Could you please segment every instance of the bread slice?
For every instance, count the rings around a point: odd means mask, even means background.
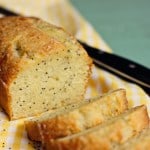
[[[77,150],[109,150],[113,149],[113,144],[116,143],[123,143],[129,139],[134,135],[135,135],[141,131],[149,126],[149,120],[147,111],[146,106],[143,105],[132,109],[127,111],[126,113],[122,114],[115,118],[113,118],[107,122],[103,124],[76,134],[71,135],[63,138],[53,139],[49,139],[43,138],[43,144],[46,150],[52,149],[55,150],[68,150],[72,149]]]
[[[65,136],[82,131],[86,129],[101,123],[110,118],[118,115],[125,111],[127,108],[127,103],[126,94],[125,90],[121,89],[119,89],[89,101],[83,101],[78,104],[79,105],[74,106],[73,104],[65,108],[67,109],[66,110],[63,108],[53,113],[47,112],[38,117],[37,117],[26,122],[25,122],[28,135],[32,140],[40,141],[41,139],[40,131],[42,131],[43,138],[56,138]],[[72,105],[75,107],[73,108],[72,109]]]
[[[0,104],[5,110],[8,114],[11,120],[26,117],[37,115],[41,113],[46,111],[64,106],[74,102],[80,101],[83,99],[84,95],[91,72],[91,68],[92,62],[85,50],[82,47],[73,37],[69,35],[62,29],[36,18],[18,17],[6,17],[0,19]]]
[[[130,140],[129,140],[123,144],[117,147],[115,150],[150,150],[150,128],[149,128],[145,130],[137,136]]]

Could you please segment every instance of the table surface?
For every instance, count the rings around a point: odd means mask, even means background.
[[[103,38],[109,46],[113,49],[114,53],[118,54],[125,57],[135,61],[146,66],[150,69],[150,0],[70,0],[78,10],[93,26],[96,30]]]

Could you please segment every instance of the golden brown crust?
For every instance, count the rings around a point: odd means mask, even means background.
[[[31,20],[30,18],[20,17],[8,17],[4,18],[1,18],[0,21],[0,65],[0,77],[7,85],[17,73],[20,69],[21,61],[26,61],[26,59],[32,59],[32,57],[38,57],[35,55],[40,55],[47,54],[53,49],[58,49],[58,47],[62,47],[62,44],[60,43],[54,39],[50,38],[46,35],[35,28],[33,26],[30,21]]]
[[[9,103],[10,105],[10,101],[11,97],[9,94],[7,85],[0,79],[0,104],[4,109],[5,107],[6,112],[7,112],[11,113],[9,114],[12,115],[12,112]]]
[[[25,122],[25,125],[26,129],[29,139],[36,141],[34,140],[38,141],[41,141],[41,135],[40,134],[38,125],[36,121],[35,122],[33,121],[31,122]]]
[[[45,145],[44,145],[47,150],[49,149],[58,150],[69,150],[72,148],[75,150],[99,150],[104,149],[108,150],[111,149],[114,143],[123,143],[132,137],[140,132],[145,128],[149,127],[149,120],[147,110],[145,106],[140,106],[142,107],[137,107],[135,110],[128,114],[124,116],[123,115],[119,117],[119,118],[112,121],[112,120],[101,126],[96,127],[92,129],[90,129],[84,132],[63,138],[61,138],[54,140],[44,140]]]
[[[30,120],[26,122],[26,126],[29,137],[33,140],[37,140],[37,141],[41,140],[39,136],[38,132],[42,132],[43,139],[44,138],[56,138],[65,136],[82,131],[86,129],[101,123],[110,118],[118,115],[124,112],[127,108],[127,103],[126,94],[125,90],[121,89],[118,89],[102,96],[95,101],[94,103],[90,102],[88,105],[87,103],[83,106],[82,106],[77,109],[73,109],[70,111],[66,111],[66,113],[60,114],[57,116],[52,117],[54,118],[46,118],[41,121],[40,121],[40,117],[36,119],[39,121]],[[41,118],[44,118],[44,114],[40,116],[42,117]],[[38,126],[40,127],[38,129],[37,125]]]

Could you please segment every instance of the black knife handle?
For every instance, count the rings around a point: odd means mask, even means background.
[[[12,11],[6,9],[0,6],[0,13],[7,16],[18,16],[18,14],[17,14]]]
[[[96,48],[94,48],[82,42],[80,42],[82,45],[86,50],[89,55],[90,56],[92,57],[95,64],[104,69],[126,80],[127,81],[138,84],[140,86],[149,94],[150,94],[150,69],[143,66],[137,63],[130,60],[117,55],[111,53],[105,52]]]

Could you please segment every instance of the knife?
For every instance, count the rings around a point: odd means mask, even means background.
[[[86,50],[89,55],[90,56],[91,56],[94,62],[97,66],[114,74],[122,78],[127,81],[134,83],[135,83],[140,86],[149,94],[150,94],[150,69],[139,64],[126,58],[120,56],[115,54],[109,53],[99,49],[92,47],[87,44],[83,43],[84,42],[79,41]]]
[[[115,54],[109,53],[99,49],[93,47],[81,41],[78,42],[85,48],[85,49],[89,55],[93,60],[93,61],[97,66],[114,74],[120,77],[125,80],[136,84],[140,86],[150,95],[150,69],[146,67],[128,59]],[[0,7],[0,13],[6,16],[20,16],[20,15],[16,13],[6,9],[2,7]]]

